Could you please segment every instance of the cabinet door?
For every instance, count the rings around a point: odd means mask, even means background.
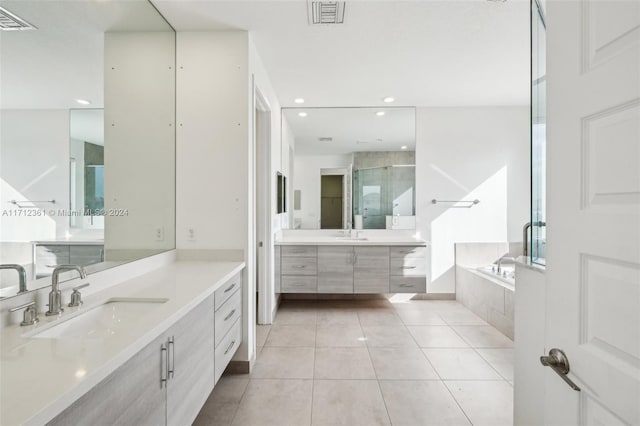
[[[281,293],[281,246],[275,246],[274,272],[275,276],[275,293]]]
[[[165,424],[166,416],[166,387],[161,387],[161,375],[166,363],[161,359],[166,355],[160,348],[167,343],[164,335],[152,342],[105,379],[80,398],[51,421],[48,425],[67,425],[72,426],[85,425],[89,426],[100,425],[128,425],[135,426],[142,425],[157,426]]]
[[[196,307],[167,331],[168,347],[168,370],[174,372],[168,374],[167,399],[167,425],[171,426],[192,424],[214,386],[214,359],[215,353],[214,330],[214,299],[213,294]]]
[[[355,247],[354,282],[354,293],[389,293],[389,252],[389,247]]]
[[[86,266],[102,262],[103,258],[104,246],[100,245],[71,245],[69,251],[70,255],[70,263],[77,265]]]
[[[352,246],[318,246],[318,252],[317,293],[353,293],[353,271],[354,273],[353,264],[354,254]]]

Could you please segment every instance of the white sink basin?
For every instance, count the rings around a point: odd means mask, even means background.
[[[336,240],[345,241],[366,241],[369,239],[365,237],[336,237]]]
[[[50,339],[64,339],[69,338],[78,339],[104,339],[119,333],[129,328],[143,316],[156,309],[169,300],[164,298],[112,298],[103,303],[69,318],[60,322],[54,322],[46,328],[34,331],[24,337]]]

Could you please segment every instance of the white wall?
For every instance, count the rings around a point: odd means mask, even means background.
[[[250,75],[256,88],[267,102],[270,110],[270,145],[268,155],[269,170],[267,172],[267,181],[269,188],[266,201],[269,209],[268,220],[271,228],[266,230],[268,236],[260,252],[265,258],[265,273],[269,291],[270,305],[275,308],[277,304],[273,285],[275,281],[274,248],[273,243],[276,234],[282,229],[288,227],[289,215],[292,210],[292,197],[287,198],[287,213],[277,214],[277,186],[276,171],[282,172],[287,178],[287,185],[291,189],[292,177],[289,162],[289,150],[293,142],[289,136],[289,128],[281,123],[281,106],[259,54],[252,41],[250,35],[249,40],[249,65]],[[270,323],[275,313],[271,312],[271,318],[259,319],[259,323],[265,322]]]
[[[106,214],[105,219],[105,247],[108,259],[112,250],[132,249],[154,250],[173,249],[175,245],[175,179],[174,159],[175,141],[175,35],[171,32],[121,33],[105,33],[105,108],[104,112],[105,130],[105,209],[127,209],[128,215],[123,216]],[[160,227],[162,235],[160,239],[155,234]]]
[[[321,201],[320,196],[321,182],[321,178],[320,170],[326,168],[348,168],[352,161],[352,154],[344,155],[296,155],[294,159],[295,178],[294,185],[294,190],[301,190],[301,210],[294,210],[294,219],[301,219],[301,229],[320,229],[320,207]]]
[[[247,265],[243,275],[244,284],[243,305],[243,342],[234,359],[248,361],[254,359],[255,335],[255,245],[253,218],[253,174],[255,163],[251,149],[253,142],[253,118],[252,85],[249,67],[250,58],[248,33],[243,31],[223,31],[219,32],[177,32],[177,39],[177,202],[177,249],[192,249],[237,250]],[[194,230],[195,238],[189,238],[189,229]]]
[[[1,110],[0,165],[1,186],[0,191],[0,205],[3,211],[19,210],[8,201],[12,200],[32,200],[36,201],[55,200],[56,204],[40,203],[35,206],[45,209],[69,209],[69,110]],[[29,242],[34,240],[64,237],[69,230],[69,217],[53,215],[30,217],[20,217],[0,215],[0,240],[4,242]]]
[[[529,219],[529,107],[463,107],[457,108],[417,108],[416,175],[417,203],[417,229],[421,237],[431,242],[430,253],[430,278],[428,282],[428,293],[455,293],[455,268],[454,243],[459,242],[521,242],[521,228]],[[480,200],[479,204],[470,209],[452,208],[447,205],[434,205],[430,203],[433,198],[443,200]]]

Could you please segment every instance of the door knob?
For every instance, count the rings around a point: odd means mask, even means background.
[[[543,366],[551,367],[553,371],[557,373],[572,389],[576,391],[580,391],[580,389],[567,375],[570,371],[570,367],[568,359],[566,355],[562,349],[554,348],[549,351],[549,355],[540,357],[540,361]]]

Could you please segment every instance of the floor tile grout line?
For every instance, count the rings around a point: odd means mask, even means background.
[[[493,349],[508,350],[513,348],[491,347],[493,348],[473,348],[480,357],[495,370],[498,375],[505,381],[509,382],[509,381],[504,375],[500,373],[496,367],[494,367],[492,363],[483,356],[481,352],[478,351],[478,349]]]
[[[380,380],[378,378],[378,374],[374,364],[369,345],[367,344],[369,340],[365,340],[365,347],[367,348],[367,352],[373,369],[376,382],[381,397],[383,402],[389,423],[391,426],[393,423],[389,411],[385,397],[380,384]],[[364,330],[361,323],[359,314],[357,313],[358,320],[362,331],[362,335],[367,339],[366,335],[364,335]]]
[[[497,375],[505,381],[508,381],[490,362],[485,359],[477,349],[499,349],[499,347],[487,347],[479,348],[474,346],[457,331],[458,330],[453,329],[453,331],[457,334],[464,340],[469,343],[470,348],[493,370]],[[509,348],[505,348],[503,349],[507,349]]]
[[[309,426],[313,425],[313,421],[314,399],[315,388],[316,378],[315,380],[316,373],[315,371],[317,355],[317,331],[318,327],[317,318],[317,310],[316,312],[316,322],[314,331],[315,335],[314,341],[313,364],[312,376],[311,387],[311,401],[309,421]]]
[[[435,373],[439,377],[440,381],[447,391],[451,396],[465,417],[468,421],[470,425],[474,425],[469,417],[459,402],[455,397],[443,380],[442,377],[433,364],[429,358],[418,344],[418,347],[423,356],[432,368]],[[413,334],[412,337],[413,339]],[[417,340],[416,343],[417,345]]]

